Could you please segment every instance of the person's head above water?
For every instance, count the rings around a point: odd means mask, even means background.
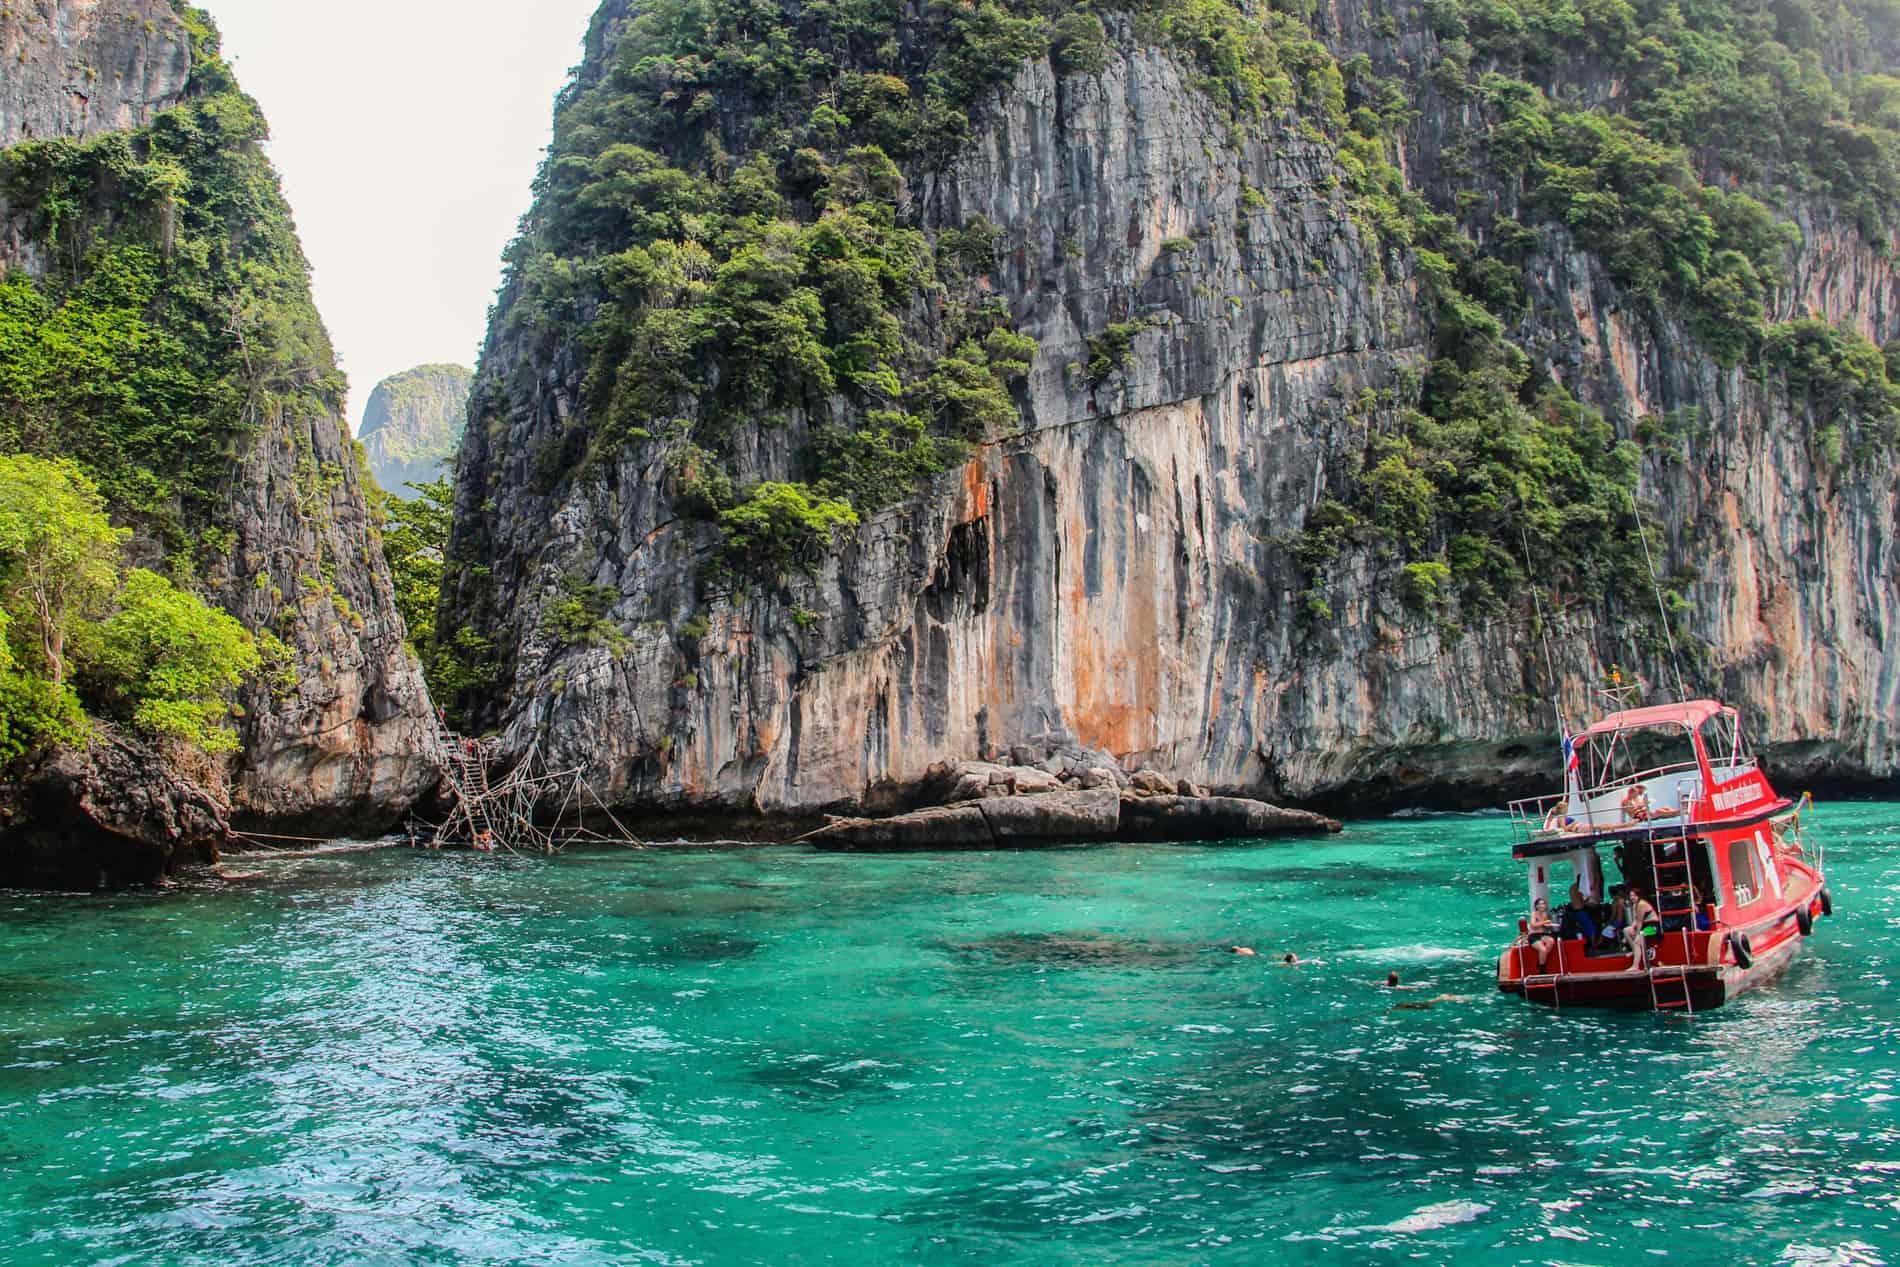
[[[1286,964],[1294,964],[1299,962],[1297,955],[1293,952],[1289,951],[1284,954],[1282,962]]]
[[[1400,978],[1399,974],[1395,969],[1388,973],[1385,984],[1389,987],[1393,987],[1400,984]]]

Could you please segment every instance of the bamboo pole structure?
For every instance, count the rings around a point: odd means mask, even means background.
[[[492,777],[493,748],[487,741],[461,736],[442,728],[438,736],[445,752],[450,804],[448,817],[434,829],[437,843],[464,844],[479,850],[555,854],[574,844],[612,844],[643,849],[645,843],[627,829],[585,777],[585,767],[549,770],[537,740],[504,776]],[[617,835],[608,835],[587,825],[590,813],[604,819]]]

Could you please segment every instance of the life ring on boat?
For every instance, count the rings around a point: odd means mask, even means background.
[[[1738,931],[1728,934],[1727,942],[1732,955],[1737,965],[1744,969],[1752,967],[1752,946],[1746,934]]]
[[[1819,894],[1820,911],[1825,916],[1832,917],[1833,913],[1831,898],[1829,891],[1824,887]]]
[[[1795,915],[1797,926],[1803,937],[1811,936],[1813,931],[1813,917],[1808,905],[1804,903],[1796,908]]]

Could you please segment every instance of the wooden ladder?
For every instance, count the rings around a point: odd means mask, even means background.
[[[449,756],[452,783],[473,833],[478,836],[485,831],[492,840],[496,835],[488,810],[491,790],[485,762],[478,742],[466,740],[444,729],[439,729],[438,736]]]

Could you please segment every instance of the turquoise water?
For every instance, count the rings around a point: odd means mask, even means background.
[[[1900,1259],[1900,896],[1900,806],[1837,804],[1818,813],[1838,906],[1780,985],[1701,1018],[1548,1014],[1493,993],[1494,954],[1522,892],[1496,817],[1353,824],[1339,839],[1209,848],[1115,847],[1015,854],[846,857],[796,851],[595,853],[545,861],[391,851],[228,865],[237,878],[160,894],[95,898],[0,895],[0,1260],[23,1263],[1170,1263],[1289,1262],[1627,1263],[1662,1250],[1709,1262],[1874,1263]],[[1392,967],[1413,987],[1394,994],[1374,985]],[[1317,962],[1283,968],[1268,953],[1290,948]]]

